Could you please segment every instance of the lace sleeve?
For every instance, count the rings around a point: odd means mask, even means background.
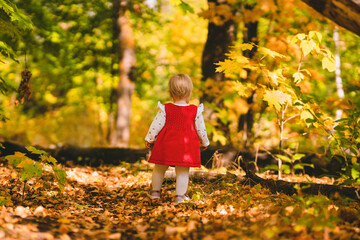
[[[158,112],[151,125],[150,126],[149,130],[144,140],[150,143],[154,142],[157,136],[164,126],[165,124],[166,119],[166,115],[164,105],[163,105],[159,102],[158,101],[158,106],[160,110]]]
[[[195,126],[197,134],[200,140],[201,145],[205,147],[209,145],[210,144],[209,141],[207,134],[207,133],[204,120],[202,113],[204,111],[204,107],[201,103],[198,107],[197,114],[195,120]]]

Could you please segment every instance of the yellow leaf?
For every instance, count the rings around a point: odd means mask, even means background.
[[[273,105],[275,109],[279,111],[282,108],[280,107],[286,103],[292,104],[291,103],[291,97],[290,95],[278,90],[274,91],[270,91],[266,90],[266,92],[263,97],[263,100],[268,102],[270,104],[268,105]]]
[[[304,120],[304,121],[307,126],[308,127],[309,127],[313,124],[316,124],[314,123],[310,123],[305,121],[308,119],[314,119],[313,115],[308,111],[306,110],[304,111],[302,111],[300,115],[300,119]]]
[[[304,40],[306,37],[306,35],[302,33],[301,34],[297,34],[297,36],[296,37],[300,40]]]
[[[255,45],[251,43],[242,43],[244,44],[240,44],[239,47],[242,51],[248,50],[252,50],[253,49]]]
[[[277,73],[275,72],[267,71],[269,77],[272,82],[276,85],[278,85],[278,81],[279,77]]]
[[[252,91],[258,88],[253,84],[251,83],[244,83],[236,81],[235,83],[235,80],[232,84],[234,85],[232,87],[234,91],[235,91],[240,95],[238,96],[245,97],[249,97]]]
[[[216,131],[214,131],[213,134],[213,141],[215,142],[219,141],[221,145],[224,145],[222,146],[226,145],[227,139],[225,138],[226,137],[220,134]]]
[[[25,166],[26,165],[33,164],[34,162],[34,161],[28,158],[27,158],[24,160],[20,163],[19,163],[17,167],[21,167],[20,168]]]
[[[333,58],[330,58],[327,56],[323,58],[322,61],[322,65],[323,69],[328,69],[329,72],[331,72],[335,71],[336,65],[335,67],[335,62]]]
[[[285,58],[285,56],[269,49],[268,48],[260,47],[258,48],[258,52],[259,52],[265,55],[265,56],[269,56],[273,58],[277,57],[281,58]]]
[[[308,111],[307,110],[303,111],[300,115],[300,119],[306,120],[307,119],[314,119],[313,115]]]
[[[309,38],[314,39],[314,36],[316,36],[318,41],[321,42],[322,38],[322,36],[320,32],[314,31],[310,31],[309,34]]]
[[[304,81],[304,75],[302,73],[298,72],[297,72],[293,74],[295,84],[297,84],[301,82],[303,79]]]
[[[302,40],[300,44],[300,49],[301,47],[304,56],[307,56],[315,47],[316,49],[316,43],[312,40]]]

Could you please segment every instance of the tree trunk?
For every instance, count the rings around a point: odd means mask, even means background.
[[[343,85],[341,75],[341,62],[340,57],[339,34],[337,26],[334,30],[333,41],[334,39],[335,47],[335,54],[334,54],[336,70],[335,71],[335,79],[337,91],[338,96],[340,100],[344,99],[345,95],[343,88]],[[340,119],[342,115],[343,111],[342,109],[337,109],[336,112],[335,121]]]
[[[112,138],[111,145],[119,147],[127,147],[130,136],[130,126],[131,104],[131,98],[135,85],[135,66],[136,62],[135,49],[135,41],[126,8],[129,2],[125,0],[114,0],[113,5],[115,10],[118,32],[119,56],[119,79],[118,86],[116,90],[116,94],[117,100],[116,99],[117,106],[115,122],[115,126]]]
[[[301,0],[305,3],[311,7],[324,16],[328,18],[336,23],[340,26],[345,28],[359,36],[360,36],[360,0]]]
[[[237,31],[237,23],[231,19],[222,24],[223,25],[218,25],[210,21],[208,25],[208,32],[206,44],[205,44],[202,57],[202,81],[205,81],[209,79],[216,81],[216,86],[214,87],[221,88],[222,83],[225,79],[224,73],[216,72],[216,67],[215,63],[222,61],[226,58],[225,54],[230,51],[230,47],[236,39]],[[223,108],[224,106],[223,100],[220,96],[216,96],[208,93],[208,90],[206,90],[201,98],[201,102],[215,103],[218,108]],[[227,139],[230,139],[229,135],[230,131],[228,126],[224,124],[219,120],[218,121],[219,125],[218,130],[222,131]],[[218,0],[208,0],[208,3],[215,3],[216,5],[225,4],[224,1]],[[206,109],[209,118],[212,118],[214,113],[211,109]]]

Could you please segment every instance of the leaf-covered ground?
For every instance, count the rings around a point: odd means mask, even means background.
[[[192,197],[191,201],[181,204],[174,204],[175,183],[170,170],[164,184],[161,200],[151,201],[145,196],[150,184],[152,165],[145,162],[133,164],[124,164],[119,167],[106,167],[98,168],[82,167],[66,168],[68,176],[68,185],[61,194],[50,173],[35,181],[29,181],[26,187],[25,198],[22,204],[22,182],[17,180],[17,173],[12,169],[4,165],[0,165],[0,200],[5,206],[0,207],[0,239],[121,239],[202,239],[206,240],[219,239],[360,239],[360,208],[357,202],[339,198],[331,199],[321,196],[289,196],[282,194],[271,194],[268,190],[258,186],[250,187],[239,171],[230,173],[209,171],[202,174],[193,175],[189,188],[189,193]]]

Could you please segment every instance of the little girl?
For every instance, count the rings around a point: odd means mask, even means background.
[[[173,103],[169,103],[162,105],[159,101],[158,106],[160,109],[155,117],[145,138],[147,149],[153,147],[149,162],[155,164],[152,177],[152,188],[147,195],[152,199],[159,199],[161,187],[165,172],[169,166],[175,166],[176,178],[176,189],[175,202],[180,203],[191,199],[186,195],[189,179],[189,167],[201,167],[200,152],[200,145],[204,151],[209,144],[209,142],[202,113],[204,108],[202,103],[198,106],[192,105],[188,105],[193,87],[192,81],[188,75],[184,74],[177,74],[169,79],[169,92]]]

